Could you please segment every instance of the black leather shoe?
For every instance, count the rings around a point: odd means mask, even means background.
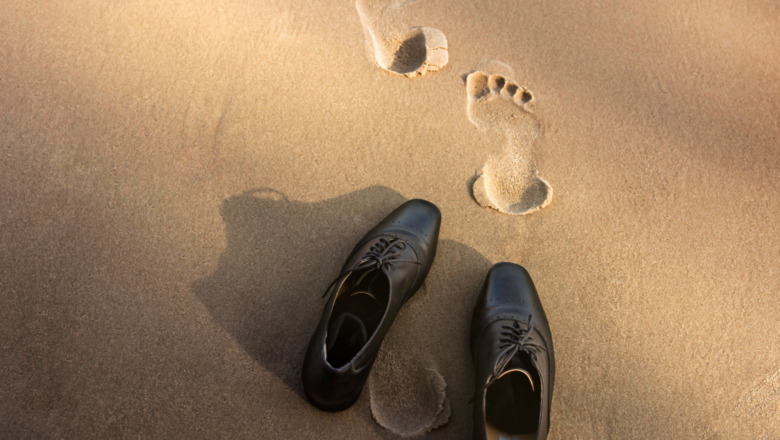
[[[338,411],[351,406],[358,398],[385,336],[401,307],[419,288],[429,271],[435,256],[441,220],[440,210],[433,204],[416,198],[401,205],[364,236],[353,250],[343,267],[341,273],[327,289],[325,295],[330,294],[321,319],[310,341],[303,366],[302,377],[305,394],[312,404],[323,410]]]
[[[476,373],[473,439],[490,440],[499,438],[517,440],[546,439],[549,429],[550,406],[553,392],[554,378],[554,359],[552,337],[547,319],[534,285],[528,272],[521,266],[511,263],[502,262],[495,265],[489,270],[473,315],[471,331],[471,350]]]

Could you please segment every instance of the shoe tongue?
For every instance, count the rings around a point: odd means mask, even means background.
[[[531,386],[532,390],[535,390],[535,386],[532,372],[536,370],[536,368],[530,358],[530,356],[525,355],[522,353],[517,353],[510,361],[504,370],[504,374],[511,372],[515,372],[523,374],[528,380]]]
[[[329,333],[327,349],[330,350],[340,338],[342,330],[345,333],[343,341],[346,340],[348,344],[352,347],[358,348],[365,344],[368,339],[368,333],[364,323],[358,316],[349,312],[343,312],[334,320],[331,323],[328,330]]]
[[[514,373],[521,374],[525,377],[526,377],[530,385],[531,389],[531,390],[535,391],[535,386],[531,375],[529,371],[524,369],[516,368],[509,368],[503,373]]]

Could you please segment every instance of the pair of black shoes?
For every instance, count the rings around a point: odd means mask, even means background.
[[[435,256],[441,220],[440,210],[432,203],[417,199],[406,202],[390,214],[362,238],[348,258],[341,273],[327,289],[325,295],[330,295],[319,324],[311,339],[304,362],[302,376],[305,393],[311,403],[323,410],[336,411],[346,409],[358,399],[384,338],[401,307],[418,289],[429,272]],[[471,346],[476,375],[474,415],[474,439],[542,439],[547,437],[554,376],[554,358],[551,332],[537,293],[528,272],[520,266],[512,263],[498,263],[489,270],[473,315],[471,331]]]

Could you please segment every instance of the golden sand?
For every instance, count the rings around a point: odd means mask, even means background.
[[[774,1],[606,4],[596,1],[301,1],[132,0],[121,2],[0,1],[0,372],[0,436],[12,438],[397,438],[393,432],[443,439],[470,439],[473,380],[467,338],[471,310],[488,266],[503,259],[524,265],[534,278],[553,330],[557,367],[550,439],[780,439],[780,228],[780,10]],[[403,309],[388,336],[368,386],[355,406],[339,414],[322,413],[304,401],[298,377],[305,347],[323,306],[320,296],[360,235],[409,197],[436,202],[443,214],[440,250],[425,286]],[[487,77],[488,89],[467,86],[470,73]]]

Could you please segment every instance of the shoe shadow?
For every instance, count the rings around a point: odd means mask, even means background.
[[[325,301],[320,297],[332,279],[338,274],[343,261],[357,241],[368,229],[405,200],[400,194],[383,187],[372,187],[322,202],[308,203],[288,200],[285,195],[272,189],[253,189],[223,201],[220,212],[225,224],[226,247],[213,274],[194,283],[193,291],[215,319],[249,355],[303,396],[300,375],[301,366],[309,338],[319,319]]]
[[[226,247],[214,273],[193,283],[193,291],[215,319],[249,355],[303,398],[300,372],[308,341],[319,319],[326,300],[321,297],[356,243],[367,231],[407,199],[392,189],[380,186],[373,186],[328,200],[312,203],[288,200],[284,194],[272,189],[253,189],[223,201],[221,210],[226,232]],[[447,380],[464,381],[457,388],[469,389],[472,382],[468,349],[468,328],[472,309],[489,263],[481,254],[463,244],[448,240],[440,240],[436,261],[423,287],[402,310],[396,323],[404,327],[388,335],[383,352],[391,356],[392,347],[417,346],[431,359],[442,355],[441,364],[451,366],[440,371]],[[425,351],[438,341],[420,344],[420,339],[445,337],[443,353]],[[453,412],[466,411],[453,402]]]

